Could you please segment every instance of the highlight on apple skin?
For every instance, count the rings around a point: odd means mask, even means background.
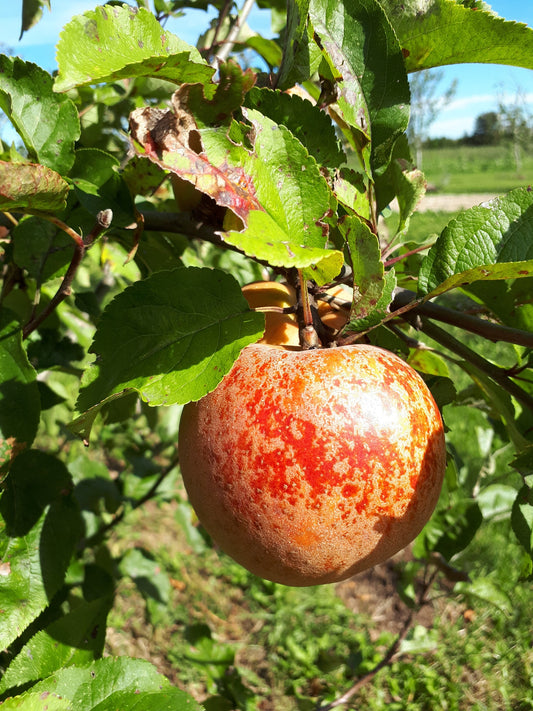
[[[337,582],[388,559],[415,539],[431,515],[439,497],[446,464],[443,424],[438,407],[422,378],[406,363],[391,352],[369,345],[355,345],[302,351],[258,343],[245,348],[226,377],[211,394],[184,407],[179,436],[180,466],[189,498],[202,524],[221,549],[258,576],[287,585],[300,586]]]

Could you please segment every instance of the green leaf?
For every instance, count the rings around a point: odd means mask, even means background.
[[[117,158],[103,151],[96,149],[89,148],[77,150],[74,164],[70,176],[77,196],[83,207],[95,217],[100,211],[111,209],[113,213],[112,226],[124,227],[133,223],[135,218],[133,201],[127,185],[118,171],[120,164]]]
[[[452,557],[466,548],[473,538],[483,520],[482,514],[477,502],[464,498],[454,501],[453,510],[443,512],[442,523],[443,527],[442,534],[433,549],[442,554],[446,560],[451,560]]]
[[[215,70],[207,65],[197,50],[162,28],[154,15],[144,8],[133,8],[124,4],[122,7],[106,5],[73,18],[65,27],[61,33],[56,56],[59,70],[54,89],[57,93],[67,91],[77,86],[115,81],[119,79],[148,76],[176,83],[208,83]]]
[[[437,353],[427,350],[422,350],[417,348],[411,350],[408,360],[408,363],[415,369],[425,374],[437,376],[441,378],[449,378],[450,376],[447,361]]]
[[[243,347],[260,339],[264,328],[264,316],[250,311],[238,284],[230,274],[205,268],[180,268],[166,272],[157,272],[143,281],[135,283],[120,294],[109,304],[101,318],[90,351],[98,354],[98,361],[86,373],[77,406],[81,412],[132,389],[151,405],[183,404],[200,398],[214,388],[231,367]],[[87,434],[97,413],[93,410],[87,414],[88,420],[78,419],[74,426],[77,431]]]
[[[35,371],[29,362],[22,344],[22,335],[19,325],[14,318],[5,308],[0,313],[0,472],[8,467],[9,463],[22,451],[31,445],[36,434],[40,416],[40,400]]]
[[[468,285],[463,289],[479,303],[481,303],[493,313],[503,324],[526,331],[533,332],[533,304],[529,302],[529,296],[533,290],[533,278],[524,277],[519,279],[498,282],[490,281],[483,282],[479,281]]]
[[[411,72],[444,65],[476,62],[502,64],[533,69],[533,30],[524,24],[505,20],[494,13],[478,8],[469,8],[454,0],[381,0],[398,37],[404,53],[407,70]]]
[[[54,213],[59,212],[65,208],[69,186],[58,173],[40,164],[15,163],[0,161],[0,210],[8,211],[23,210],[31,210]]]
[[[397,284],[396,276],[393,268],[383,274],[383,290],[381,295],[372,309],[366,316],[351,318],[345,330],[349,332],[361,333],[376,326],[382,322],[390,313],[388,308],[392,300],[393,294]]]
[[[14,261],[18,266],[27,270],[29,276],[42,283],[64,274],[72,258],[74,244],[72,238],[63,231],[47,220],[33,216],[22,219],[13,231],[14,251],[13,255]]]
[[[157,625],[160,619],[168,619],[168,606],[172,590],[170,580],[168,575],[157,561],[153,559],[149,552],[137,547],[127,551],[120,562],[119,569],[121,575],[131,577],[146,602],[147,610],[152,624]]]
[[[310,0],[310,16],[314,30],[317,34],[338,79],[338,105],[346,122],[350,125],[369,134],[371,138],[371,164],[375,174],[381,173],[388,164],[394,144],[399,136],[406,130],[408,124],[410,93],[400,45],[383,9],[377,0],[361,0],[357,2],[333,0]]]
[[[23,37],[23,33],[38,23],[42,16],[43,11],[43,7],[47,7],[50,11],[50,0],[23,0],[22,13],[22,22],[19,40]]]
[[[473,597],[488,603],[509,614],[513,608],[513,603],[509,595],[505,592],[490,578],[477,578],[471,582],[460,582],[455,585],[454,592],[465,595],[467,597]]]
[[[410,218],[426,191],[426,182],[424,174],[412,165],[401,159],[391,161],[392,174],[399,210],[399,222],[396,231],[398,233],[402,232],[408,228]]]
[[[532,491],[528,486],[524,485],[518,493],[512,507],[511,522],[513,530],[519,542],[528,554],[533,557],[533,507],[532,502],[533,498]]]
[[[323,165],[330,169],[341,166],[347,160],[339,142],[333,123],[327,114],[315,104],[297,95],[291,95],[285,92],[273,91],[266,88],[255,88],[246,94],[244,106],[254,109],[278,124],[285,126],[302,144],[319,165]]]
[[[474,366],[466,362],[461,362],[461,366],[478,386],[485,399],[492,408],[495,416],[500,418],[506,427],[510,439],[518,451],[524,450],[531,444],[524,436],[517,425],[513,400],[507,391]]]
[[[36,450],[30,450],[18,456],[12,465],[0,503],[0,558],[3,562],[3,573],[0,577],[0,599],[2,603],[2,625],[0,629],[0,647],[8,647],[45,608],[62,585],[69,562],[82,531],[79,509],[71,497],[71,478],[65,466],[54,457]]]
[[[80,126],[77,110],[73,102],[67,97],[54,94],[52,77],[37,65],[25,62],[18,58],[0,55],[0,107],[5,113],[21,137],[28,152],[30,160],[48,167],[63,175],[68,173],[74,159],[74,144],[80,135]]]
[[[299,82],[307,80],[312,74],[311,67],[310,44],[306,39],[306,29],[308,12],[310,0],[287,0],[287,17],[284,35],[283,52],[278,77],[278,86],[283,89],[290,87]]]
[[[271,40],[258,35],[254,35],[245,40],[244,45],[253,50],[272,68],[277,67],[280,65],[282,58],[282,53],[281,49],[275,40]]]
[[[517,495],[516,489],[506,484],[491,484],[481,490],[477,498],[478,503],[482,512],[484,519],[503,516],[508,517],[512,509],[512,507]]]
[[[384,277],[384,271],[378,237],[372,232],[368,226],[356,217],[345,219],[338,225],[347,242],[353,272],[354,294],[349,321],[355,321],[366,318],[377,306],[383,294],[385,282]]]
[[[491,280],[521,278],[533,275],[533,189],[519,188],[506,195],[465,211],[450,221],[422,263],[419,274],[419,291],[429,298],[455,287],[478,280]]]
[[[123,657],[108,657],[84,666],[72,666],[62,669],[36,685],[29,691],[3,702],[3,710],[10,711],[15,709],[36,710],[75,709],[79,711],[137,711],[141,709],[151,709],[151,711],[201,711],[201,707],[185,692],[171,686],[168,680],[157,671],[150,663],[143,660]]]
[[[219,68],[219,78],[218,82],[205,85],[195,84],[183,84],[178,91],[180,105],[181,109],[194,116],[198,128],[214,125],[228,124],[234,112],[240,109],[245,95],[251,88],[255,81],[255,74],[249,69],[244,71],[234,61],[229,61],[222,64]]]
[[[88,602],[82,602],[69,613],[56,620],[45,629],[38,632],[25,644],[6,670],[0,681],[0,694],[14,687],[41,680],[63,667],[82,664],[92,661],[102,653],[105,639],[106,621],[111,601],[108,597]]]

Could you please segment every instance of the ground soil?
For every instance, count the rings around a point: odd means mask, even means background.
[[[452,194],[441,194],[427,193],[423,198],[417,208],[417,211],[435,211],[452,212],[473,207],[488,201],[498,196],[493,193],[477,193],[456,195]]]

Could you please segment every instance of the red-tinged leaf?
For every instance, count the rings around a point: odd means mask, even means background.
[[[27,163],[22,164],[0,161],[0,210],[31,210],[55,213],[65,208],[69,186],[58,173],[42,165]]]
[[[181,105],[181,93],[179,89],[173,96],[174,111],[148,108],[137,109],[130,116],[130,128],[138,155],[145,156],[165,170],[169,170],[191,183],[201,192],[210,196],[221,206],[230,208],[238,217],[245,221],[250,211],[262,209],[255,195],[255,190],[250,176],[246,174],[239,161],[229,163],[229,156],[218,163],[212,162],[203,150],[199,133],[194,120]],[[232,153],[242,152],[242,147],[227,142]]]
[[[159,165],[194,185],[197,190],[210,196],[219,205],[227,208],[239,218],[239,225],[226,219],[221,237],[249,256],[280,266],[308,269],[307,277],[324,284],[337,275],[343,263],[342,254],[327,248],[329,229],[326,217],[335,205],[335,199],[315,160],[299,140],[283,125],[279,125],[254,109],[243,110],[250,124],[232,124],[231,128],[221,127],[199,128],[183,100],[187,90],[182,88],[173,95],[173,110],[139,109],[130,116],[130,124],[137,151]]]

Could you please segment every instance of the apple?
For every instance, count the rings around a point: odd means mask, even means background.
[[[199,401],[184,406],[178,441],[181,470],[189,499],[201,523],[221,549],[258,576],[287,585],[302,586],[340,581],[386,560],[413,540],[427,522],[439,498],[446,462],[443,424],[437,405],[422,378],[396,354],[368,344],[304,350],[262,342],[246,347],[218,387]]]

